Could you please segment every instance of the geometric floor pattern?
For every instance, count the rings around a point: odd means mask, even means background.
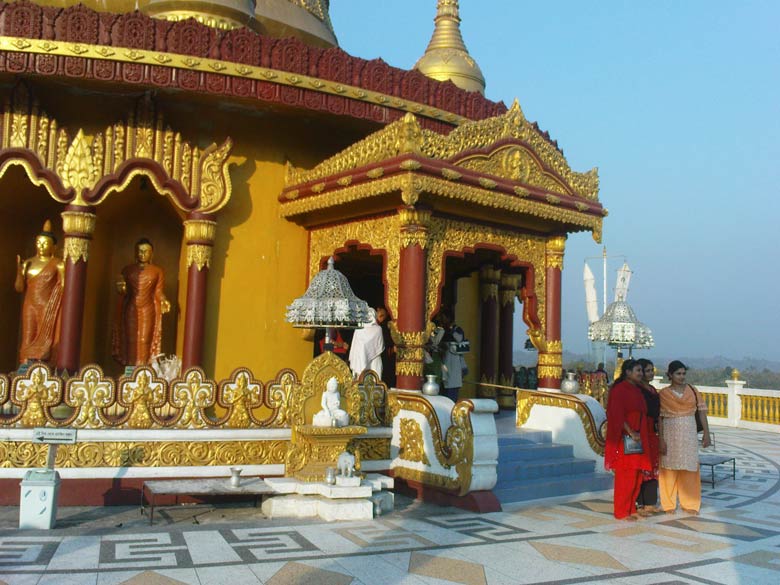
[[[613,519],[610,492],[509,505],[501,512],[482,515],[428,505],[398,502],[397,510],[372,522],[268,521],[251,508],[206,512],[178,509],[162,512],[154,526],[147,526],[134,509],[128,509],[120,521],[106,519],[103,524],[89,524],[111,509],[73,511],[52,531],[15,531],[18,509],[0,509],[0,585],[295,585],[443,585],[448,584],[485,585],[606,583],[611,585],[708,584],[780,584],[780,434],[714,427],[717,453],[733,455],[737,461],[736,481],[723,471],[714,487],[704,484],[701,515],[659,515],[633,524]]]

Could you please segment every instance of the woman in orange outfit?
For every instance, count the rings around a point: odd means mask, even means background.
[[[698,441],[695,416],[697,409],[701,414],[703,430],[702,447],[708,447],[711,441],[706,414],[707,408],[706,403],[697,390],[686,382],[687,367],[678,359],[669,364],[667,374],[672,384],[659,392],[661,400],[660,437],[660,460],[659,489],[661,504],[666,513],[675,513],[678,497],[682,510],[689,514],[698,515],[701,503],[701,488],[698,453]]]

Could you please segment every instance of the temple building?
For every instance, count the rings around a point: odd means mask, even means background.
[[[64,381],[91,363],[116,382],[150,352],[180,356],[183,372],[198,367],[207,380],[224,380],[239,367],[265,381],[286,368],[301,373],[312,358],[312,339],[285,322],[285,310],[333,255],[336,268],[346,275],[358,297],[388,310],[397,347],[397,388],[419,391],[432,318],[444,307],[451,307],[472,344],[467,360],[471,380],[502,385],[512,384],[512,348],[529,338],[538,351],[539,387],[559,388],[561,376],[561,276],[567,233],[589,230],[598,241],[606,212],[598,200],[598,173],[572,171],[556,141],[525,117],[518,100],[509,107],[484,97],[485,80],[461,36],[457,0],[439,0],[431,41],[412,71],[353,56],[340,49],[329,16],[329,0],[81,0],[21,0],[0,3],[0,248],[6,254],[0,268],[0,363],[9,389],[18,366],[23,328],[40,336],[44,322],[51,347],[37,358]],[[34,247],[48,219],[62,270],[49,269],[48,289],[33,286],[34,266],[49,257]],[[470,384],[461,395],[497,398],[501,406],[514,407],[513,391]],[[40,296],[38,313],[24,311],[21,289]],[[160,267],[153,280],[128,270],[135,265]],[[513,329],[517,299],[528,331]],[[139,339],[144,351],[127,348]]]

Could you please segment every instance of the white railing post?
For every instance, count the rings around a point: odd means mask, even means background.
[[[742,406],[740,394],[746,383],[746,381],[729,379],[725,381],[725,383],[728,389],[728,421],[730,426],[738,426],[741,420]]]

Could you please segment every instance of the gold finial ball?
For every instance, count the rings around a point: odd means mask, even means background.
[[[460,29],[459,7],[457,0],[438,0],[434,33],[424,54],[413,67],[427,76],[440,81],[449,80],[462,89],[484,93],[485,87],[485,79],[479,66],[469,53],[463,41]]]
[[[735,381],[739,380],[741,375],[738,369],[734,368],[731,373],[731,379]]]

